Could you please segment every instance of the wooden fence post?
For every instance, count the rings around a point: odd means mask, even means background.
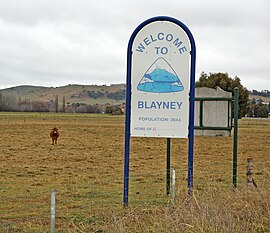
[[[253,187],[253,186],[257,187],[257,186],[253,178],[253,158],[247,158],[247,174],[246,172],[247,178],[247,186],[249,187]]]

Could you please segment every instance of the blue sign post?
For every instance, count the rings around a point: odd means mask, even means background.
[[[126,87],[127,91],[126,98],[125,146],[124,173],[124,196],[123,198],[124,206],[128,206],[129,178],[130,142],[130,136],[147,137],[184,138],[188,138],[188,193],[192,196],[193,182],[193,161],[194,127],[194,106],[195,84],[195,69],[196,51],[195,42],[191,33],[187,27],[180,21],[171,17],[159,16],[147,20],[140,24],[135,30],[131,36],[128,44],[127,59],[127,66]]]

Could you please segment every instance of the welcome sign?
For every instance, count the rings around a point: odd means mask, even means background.
[[[189,100],[190,78],[190,56],[191,46],[187,35],[183,29],[173,22],[167,21],[154,21],[141,29],[136,36],[133,42],[132,51],[131,80],[131,136],[148,137],[188,138]]]
[[[127,62],[126,103],[125,142],[124,181],[124,206],[128,206],[129,174],[130,148],[130,136],[147,137],[166,137],[168,142],[169,138],[188,138],[188,191],[192,196],[193,178],[194,117],[195,72],[196,49],[194,40],[190,31],[183,23],[176,19],[164,16],[158,16],[147,20],[140,24],[131,35],[128,46]]]

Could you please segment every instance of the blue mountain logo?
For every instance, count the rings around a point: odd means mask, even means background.
[[[158,58],[148,69],[139,83],[137,87],[138,90],[141,91],[155,93],[166,93],[179,92],[184,90],[184,87],[181,82],[179,78],[170,64],[163,58]]]

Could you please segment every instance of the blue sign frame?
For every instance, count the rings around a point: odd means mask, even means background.
[[[123,202],[124,206],[128,206],[129,177],[130,148],[130,128],[131,118],[130,120],[131,112],[131,88],[132,54],[132,48],[134,40],[140,30],[150,23],[157,21],[166,21],[174,23],[183,29],[187,35],[189,39],[191,47],[190,56],[191,54],[190,75],[190,90],[189,94],[190,98],[189,107],[189,117],[188,138],[189,142],[188,143],[188,194],[192,196],[193,188],[193,166],[194,144],[194,115],[195,81],[195,70],[196,52],[196,48],[194,39],[192,34],[185,24],[174,18],[165,16],[158,16],[149,19],[140,24],[131,35],[128,45],[127,54],[127,63],[126,86],[126,108],[125,131],[125,141],[124,174],[124,185]]]

